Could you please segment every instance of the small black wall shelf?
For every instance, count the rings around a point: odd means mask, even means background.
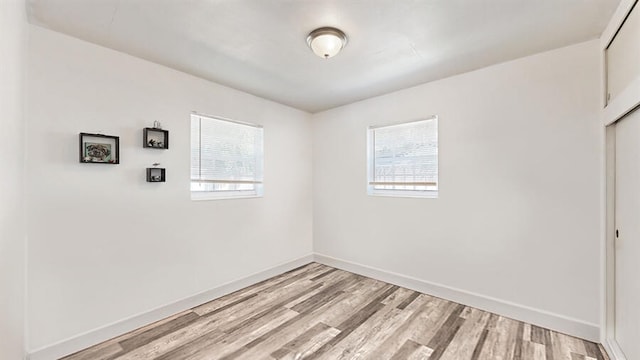
[[[143,135],[143,148],[168,149],[169,147],[169,131],[158,128],[144,128]]]
[[[120,137],[100,134],[84,133],[79,133],[79,159],[80,163],[113,164],[119,164],[119,138]]]
[[[146,176],[147,182],[166,182],[166,169],[164,168],[159,168],[155,167],[153,168],[147,168],[146,171]]]

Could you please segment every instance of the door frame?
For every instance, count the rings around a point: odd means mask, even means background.
[[[602,345],[613,360],[626,360],[615,338],[615,196],[615,140],[616,122],[640,106],[640,78],[636,79],[627,87],[625,91],[610,101],[607,100],[607,72],[606,51],[629,14],[636,4],[640,0],[622,0],[600,38],[601,60],[601,102],[602,140],[604,152],[603,161],[602,203],[604,204],[602,217],[603,221],[601,240],[601,332],[600,336]]]

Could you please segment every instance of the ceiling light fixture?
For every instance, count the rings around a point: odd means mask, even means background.
[[[329,27],[323,27],[314,30],[307,36],[307,43],[314,53],[320,57],[327,59],[334,56],[340,52],[347,42],[347,37],[345,33],[337,28]]]

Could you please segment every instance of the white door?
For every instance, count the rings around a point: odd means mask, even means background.
[[[640,110],[636,110],[616,124],[615,216],[617,236],[615,243],[615,339],[628,360],[640,360]]]

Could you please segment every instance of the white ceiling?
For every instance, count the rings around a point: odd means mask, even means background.
[[[253,94],[311,112],[319,111],[497,63],[599,37],[620,0],[29,0],[30,22]],[[349,43],[342,53],[328,60],[315,56],[306,45],[306,36],[312,30],[323,25],[341,28],[349,36]]]

